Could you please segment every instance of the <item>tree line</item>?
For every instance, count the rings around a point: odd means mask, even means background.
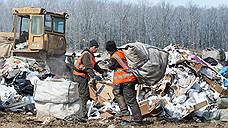
[[[69,14],[69,19],[67,20],[66,35],[69,47],[76,49],[82,49],[88,45],[89,40],[94,39],[99,41],[103,50],[104,46],[103,43],[109,40],[113,40],[117,42],[118,46],[120,46],[126,43],[138,41],[153,45],[162,48],[170,44],[179,44],[185,47],[196,49],[204,49],[210,47],[228,49],[228,8],[225,6],[220,6],[216,8],[211,7],[211,8],[200,7],[197,5],[189,3],[187,6],[174,6],[164,2],[153,6],[148,0],[141,0],[136,3],[125,2],[123,1],[116,2],[112,0],[36,0],[5,0],[5,2],[0,3],[0,31],[11,31],[12,27],[13,17],[11,13],[13,8],[18,7],[30,6],[35,7],[42,7],[49,11],[66,12]]]

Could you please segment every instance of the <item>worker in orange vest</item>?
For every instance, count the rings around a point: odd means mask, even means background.
[[[129,106],[132,112],[134,119],[131,123],[134,124],[141,124],[142,122],[142,118],[140,109],[136,99],[136,93],[135,86],[137,82],[137,79],[132,72],[129,71],[130,69],[128,65],[127,59],[126,59],[123,51],[122,50],[118,50],[114,41],[109,41],[105,44],[106,49],[110,55],[111,57],[109,61],[109,65],[108,66],[110,70],[114,70],[113,79],[112,86],[113,84],[113,93],[119,105],[121,111],[120,116],[128,116],[131,114],[130,113],[127,106]]]
[[[102,79],[102,78],[98,76],[94,73],[94,69],[95,70],[101,74],[105,74],[106,73],[105,70],[100,68],[97,64],[95,58],[94,53],[96,53],[99,46],[96,40],[91,40],[89,44],[89,47],[82,51],[81,56],[79,57],[74,65],[75,66],[74,69],[73,74],[74,76],[73,81],[80,83],[79,84],[78,90],[79,88],[79,97],[81,98],[82,102],[82,113],[83,111],[82,118],[81,118],[83,121],[87,119],[87,113],[88,111],[86,106],[87,102],[88,101],[90,96],[89,93],[88,83],[90,78],[92,78],[93,83],[97,83],[95,82],[98,81]]]

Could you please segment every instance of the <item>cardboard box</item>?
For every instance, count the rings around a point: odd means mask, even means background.
[[[149,102],[146,100],[142,101],[139,103],[139,105],[141,113],[142,116],[146,116],[150,114],[152,116],[156,116],[160,114],[163,110],[162,103],[158,100],[154,101],[152,105],[149,105]]]
[[[141,102],[140,101],[139,105],[142,117],[143,116],[148,114],[152,111],[150,111],[150,106],[147,100],[145,100]]]
[[[208,105],[208,102],[206,101],[202,101],[204,102],[201,102],[197,104],[196,104],[191,108],[187,111],[190,113],[196,111]]]
[[[109,102],[113,100],[114,98],[114,96],[112,92],[113,88],[110,86],[106,84],[104,84],[98,83],[96,86],[97,90],[96,90],[90,86],[89,85],[90,98],[91,98],[95,101],[103,105],[105,101],[106,102]],[[96,97],[96,93],[97,91],[99,92],[98,95],[98,97]]]

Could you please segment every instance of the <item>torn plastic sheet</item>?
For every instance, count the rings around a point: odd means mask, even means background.
[[[112,103],[110,102],[104,102],[104,106],[101,108],[100,109],[100,110],[106,112],[104,111],[108,112],[106,111],[111,111],[115,113],[121,112],[120,111],[120,109],[117,103],[113,102]]]
[[[2,107],[11,111],[24,111],[24,110],[23,106],[24,107],[28,105],[33,104],[35,103],[33,99],[33,96],[26,96],[22,97],[22,96],[17,94],[16,89],[15,91],[14,87],[8,87],[4,85],[0,85],[0,88],[1,92],[0,90],[1,103]]]
[[[205,75],[211,79],[218,77],[218,76],[214,71],[209,68],[208,68],[202,67],[204,68],[201,68],[200,72]]]
[[[20,49],[18,50],[24,49],[28,47],[28,42],[22,42],[24,43],[20,43],[16,45],[16,49]]]
[[[170,103],[171,104],[167,104],[164,108],[164,110],[170,119],[176,119],[180,120],[188,114],[188,109],[185,107],[181,105],[178,105],[174,106],[174,105]]]
[[[209,121],[214,120],[226,121],[227,123],[228,119],[228,98],[218,98],[215,104],[215,106],[216,106],[218,107],[211,109],[213,110],[207,111],[205,111],[202,116],[207,120]]]
[[[97,119],[101,118],[99,110],[95,107],[93,106],[95,106],[95,102],[93,101],[88,101],[87,103],[88,111],[87,115],[89,120],[92,119]]]
[[[21,100],[15,103],[9,105],[7,108],[8,109],[14,112],[23,111],[25,110],[22,108],[28,105],[35,104],[35,102],[33,96],[25,96],[21,98]]]
[[[1,85],[0,83],[0,91],[1,89],[0,94],[0,98],[2,102],[4,107],[6,107],[10,104],[14,102],[15,102],[15,98],[17,95],[17,93],[15,89],[13,88],[15,87],[10,87],[9,85],[8,87],[5,85]]]

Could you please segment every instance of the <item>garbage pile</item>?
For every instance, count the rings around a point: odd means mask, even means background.
[[[144,74],[151,74],[145,78],[147,78],[147,82],[138,84],[135,88],[137,91],[137,100],[139,104],[141,112],[143,117],[152,116],[157,116],[173,120],[182,120],[189,117],[197,121],[217,120],[228,121],[227,113],[228,101],[227,97],[228,93],[227,89],[228,83],[228,68],[223,62],[225,58],[220,56],[221,52],[214,52],[212,57],[208,56],[210,52],[204,53],[190,50],[173,45],[170,45],[163,49],[169,56],[164,55],[164,58],[168,57],[168,63],[165,59],[157,58],[157,63],[153,63],[152,59],[155,55],[146,56],[150,58],[144,59],[146,66],[143,66],[142,61],[136,61],[140,64],[131,63],[130,66],[136,70],[140,68],[139,65],[143,67]],[[19,57],[14,56],[0,62],[0,76],[1,80],[0,87],[0,110],[4,111],[29,112],[33,114],[51,116],[53,117],[67,120],[74,117],[80,117],[81,107],[80,99],[78,93],[78,84],[64,78],[58,79],[53,78],[54,74],[51,73],[47,65],[39,63],[34,59]],[[88,115],[89,119],[112,119],[116,113],[120,112],[119,106],[115,101],[111,84],[113,72],[110,71],[105,79],[101,81],[94,86],[89,86],[90,96],[91,100],[87,103]],[[106,67],[105,59],[99,58],[101,67]],[[143,45],[143,48],[147,48],[150,49],[148,53],[153,54],[153,47]],[[156,72],[156,70],[160,70],[159,75],[163,75],[163,77],[157,77],[151,72]],[[151,85],[148,81],[152,79]],[[161,55],[157,51],[156,55]],[[132,46],[130,51],[134,50]],[[158,66],[162,64],[162,68]],[[163,67],[167,65],[166,69]]]
[[[34,80],[37,79],[41,80],[46,78],[50,76],[50,72],[48,70],[45,65],[41,65],[34,59],[13,56],[4,60],[2,59],[0,63],[1,68],[0,71],[0,76],[1,80],[0,87],[0,109],[3,110],[8,110],[18,112],[31,112],[32,114],[36,114],[35,103],[33,96],[34,88]]]
[[[164,49],[169,52],[170,56],[169,57],[169,62],[168,66],[166,70],[165,76],[160,82],[156,84],[153,88],[157,95],[149,97],[144,97],[151,101],[155,99],[158,100],[162,100],[165,102],[164,107],[164,116],[167,118],[180,120],[187,116],[191,113],[192,117],[197,118],[201,120],[208,118],[204,115],[206,114],[215,111],[217,106],[215,105],[218,99],[223,96],[227,96],[227,91],[225,87],[223,82],[226,78],[221,75],[218,71],[222,66],[218,63],[217,65],[211,66],[211,64],[202,59],[198,56],[194,54],[190,51],[186,49],[180,48],[170,45]]]
[[[166,69],[165,76],[158,82],[152,86],[144,84],[140,84],[136,87],[137,93],[137,99],[140,106],[141,113],[144,117],[149,116],[160,116],[167,119],[177,120],[181,120],[186,117],[191,118],[197,121],[213,120],[218,119],[225,121],[228,121],[228,118],[225,116],[228,109],[222,110],[227,107],[228,103],[226,98],[228,94],[226,89],[227,67],[223,67],[218,59],[211,58],[209,62],[207,57],[203,59],[198,56],[202,56],[202,52],[191,51],[187,49],[176,46],[170,45],[163,49],[169,53],[168,65]],[[103,82],[97,85],[97,91],[90,87],[90,95],[93,100],[90,104],[90,114],[88,115],[91,119],[98,118],[111,117],[112,117],[114,113],[118,113],[119,109],[118,106],[113,99],[114,99],[111,86]],[[102,106],[96,107],[97,102],[103,105]],[[211,62],[217,62],[215,64]]]

